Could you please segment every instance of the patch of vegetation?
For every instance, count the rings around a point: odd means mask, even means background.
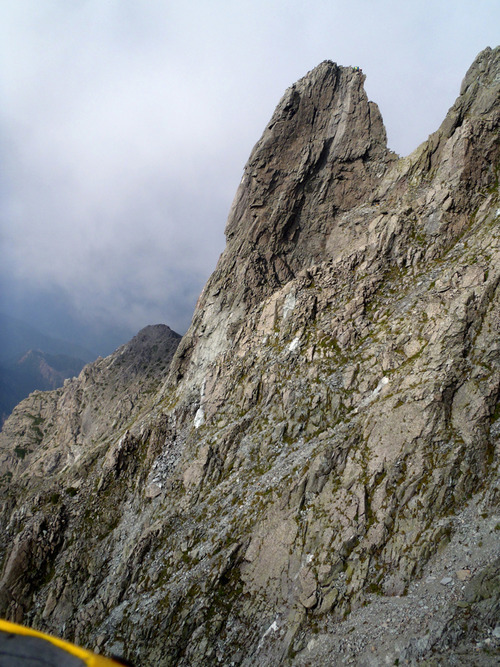
[[[28,449],[20,446],[16,446],[14,450],[16,455],[22,460],[24,460],[25,456],[30,453],[32,451]]]

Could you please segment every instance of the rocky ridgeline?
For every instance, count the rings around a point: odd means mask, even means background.
[[[0,585],[0,613],[108,653],[123,653],[140,665],[413,664],[497,664],[500,651],[498,560],[498,463],[500,428],[500,205],[498,192],[500,96],[500,48],[483,50],[467,73],[460,94],[439,130],[406,159],[389,152],[378,108],[365,97],[362,73],[325,61],[287,91],[249,159],[228,220],[227,247],[200,298],[193,321],[167,368],[177,341],[170,332],[155,351],[149,340],[129,351],[130,372],[117,371],[121,351],[88,367],[59,391],[35,394],[18,406],[0,436],[3,570]]]

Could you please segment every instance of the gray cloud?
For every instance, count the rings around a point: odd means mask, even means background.
[[[0,118],[4,181],[0,206],[3,258],[0,277],[23,287],[19,290],[63,288],[76,312],[90,320],[109,320],[137,329],[151,322],[165,321],[182,332],[187,327],[196,298],[222,250],[225,219],[247,157],[284,90],[323,59],[361,66],[367,75],[366,88],[370,97],[379,104],[387,127],[390,146],[399,153],[408,153],[437,128],[457,94],[461,80],[478,51],[494,41],[500,20],[500,6],[494,1],[408,3],[370,0],[352,2],[232,1],[89,0],[69,3],[64,0],[18,0],[0,8],[0,55],[4,64]]]

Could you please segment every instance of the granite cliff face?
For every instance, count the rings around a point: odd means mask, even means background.
[[[171,334],[140,363],[131,373],[115,373],[121,351],[84,369],[78,379],[53,392],[35,394],[18,406],[0,434],[3,569],[0,585],[0,613],[106,652],[121,652],[142,665],[398,664],[440,660],[440,664],[495,664],[499,654],[498,579],[498,465],[500,426],[499,194],[500,48],[483,50],[466,74],[460,95],[439,130],[406,159],[389,152],[378,107],[367,101],[361,73],[325,61],[286,92],[248,162],[227,223],[227,247],[201,296],[190,327],[170,361],[176,342]],[[404,600],[416,600],[426,612],[414,610],[405,621]],[[141,354],[141,346],[130,351],[130,364]]]

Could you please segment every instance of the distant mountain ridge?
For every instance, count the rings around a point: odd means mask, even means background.
[[[48,354],[65,355],[82,360],[86,363],[96,358],[96,354],[80,345],[46,335],[34,327],[21,320],[9,316],[0,312],[0,364],[3,365],[17,362],[21,356],[31,350],[39,350]]]
[[[50,390],[62,385],[65,379],[78,374],[84,365],[97,357],[91,351],[77,344],[49,336],[21,320],[0,313],[0,427],[16,405],[34,390]]]
[[[0,427],[16,405],[33,391],[37,390],[46,391],[62,386],[65,379],[77,376],[85,364],[83,360],[62,354],[50,354],[37,350],[30,349],[15,362],[0,365]]]

